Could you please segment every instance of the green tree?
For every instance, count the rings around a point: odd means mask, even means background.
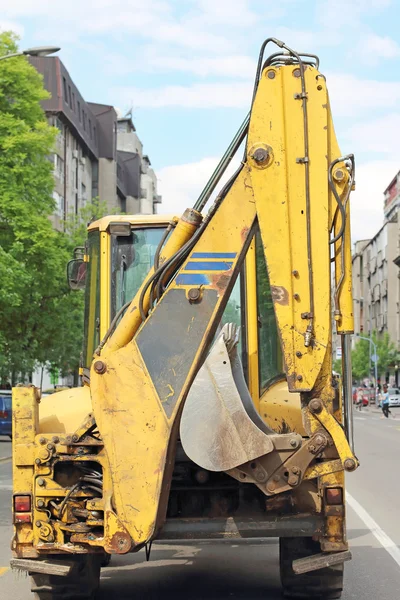
[[[356,344],[352,352],[352,371],[354,379],[359,380],[369,375],[370,366],[369,361],[369,341],[361,339],[359,339]]]
[[[377,354],[379,358],[377,367],[378,369],[378,373],[382,374],[386,372],[389,366],[394,364],[396,359],[397,353],[396,346],[390,339],[389,333],[387,331],[382,335],[378,337],[377,333],[374,331],[372,334],[372,339],[376,345]]]
[[[64,373],[77,368],[82,342],[83,294],[70,292],[66,280],[66,264],[72,256],[73,246],[84,243],[85,222],[67,232],[54,231],[50,220],[55,204],[52,195],[54,185],[53,166],[50,159],[58,130],[49,126],[39,103],[49,96],[43,87],[42,78],[23,56],[0,61],[0,314],[0,374],[4,382],[11,374],[14,383],[28,376],[38,364],[45,364]],[[11,32],[0,33],[0,55],[17,52],[17,37]],[[96,204],[87,210],[92,215],[105,209]]]

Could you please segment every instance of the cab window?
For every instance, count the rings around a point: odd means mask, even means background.
[[[133,299],[154,263],[154,258],[157,247],[165,231],[165,226],[160,227],[144,228],[132,229],[129,235],[112,235],[112,242],[111,277],[111,320],[122,306]]]
[[[90,231],[88,235],[88,252],[89,260],[87,267],[85,293],[84,339],[84,346],[83,353],[85,366],[89,367],[91,363],[93,354],[100,341],[99,337],[100,327],[100,236],[99,231]]]
[[[282,360],[282,354],[280,342],[273,304],[269,279],[261,237],[259,229],[255,236],[256,255],[257,293],[258,330],[259,364],[259,374],[260,394],[267,388],[272,379],[283,373]]]

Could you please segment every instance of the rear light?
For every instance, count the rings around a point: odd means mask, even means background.
[[[30,511],[29,513],[15,513],[14,516],[14,522],[17,523],[29,523],[33,520],[32,519]]]
[[[337,488],[327,488],[326,491],[326,503],[329,505],[342,505],[343,503],[343,488],[339,487]]]
[[[8,417],[8,412],[4,410],[0,410],[0,419],[7,419]]]
[[[14,498],[14,512],[30,512],[31,510],[31,496],[29,495],[15,495]]]

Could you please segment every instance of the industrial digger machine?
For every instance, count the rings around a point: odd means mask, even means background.
[[[36,599],[93,599],[99,586],[100,569],[114,556],[149,548],[154,540],[217,539],[279,537],[283,595],[295,598],[340,598],[344,562],[351,558],[346,538],[344,472],[356,470],[359,462],[353,452],[350,351],[350,335],[353,329],[349,197],[354,184],[354,156],[342,156],[335,136],[325,78],[319,71],[319,57],[297,52],[272,37],[264,42],[260,54],[250,112],[196,203],[181,216],[109,216],[89,224],[86,248],[78,249],[68,268],[71,286],[85,289],[85,339],[81,372],[83,385],[42,398],[33,385],[13,389],[13,568],[29,571]],[[332,375],[332,345],[334,333],[342,340],[343,369],[340,381]],[[227,165],[243,144],[246,151],[234,175],[214,194]],[[265,46],[271,42],[279,48],[265,61]]]

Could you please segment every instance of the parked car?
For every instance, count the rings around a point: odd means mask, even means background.
[[[389,406],[392,407],[399,407],[400,405],[400,389],[396,388],[389,388]]]
[[[370,404],[375,402],[375,392],[373,389],[367,388],[361,388],[362,394],[362,404],[363,406],[367,406]],[[355,388],[355,391],[353,391],[353,403],[357,405],[357,390],[360,388]]]
[[[11,438],[12,434],[12,413],[11,409],[12,405],[12,394],[11,390],[0,390],[0,435],[5,435]]]

